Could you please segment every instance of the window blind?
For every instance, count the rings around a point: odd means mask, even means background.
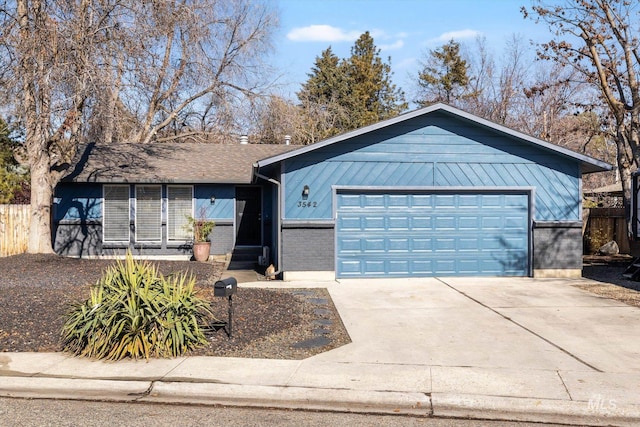
[[[129,242],[129,185],[105,185],[103,188],[104,201],[103,208],[103,241],[108,242]]]
[[[162,211],[161,186],[149,185],[138,185],[136,188],[136,210],[135,214],[136,232],[136,241],[156,242],[160,242],[162,238]]]
[[[187,221],[187,216],[193,216],[193,186],[167,186],[167,192],[168,204],[167,208],[168,216],[167,220],[168,234],[168,240],[173,241],[185,241],[192,237],[190,233],[185,228]]]

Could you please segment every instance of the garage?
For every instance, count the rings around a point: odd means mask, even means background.
[[[467,276],[582,277],[582,175],[610,170],[611,166],[601,161],[519,132],[444,104],[430,106],[338,135],[256,163],[256,179],[272,186],[274,202],[271,215],[275,239],[271,254],[276,254],[275,264],[283,273],[283,280],[333,280],[337,278]]]
[[[336,193],[336,274],[338,278],[360,277],[494,276],[526,276],[530,274],[530,233],[531,225],[530,193],[525,190],[459,190],[387,191],[383,190],[373,191],[343,190]]]

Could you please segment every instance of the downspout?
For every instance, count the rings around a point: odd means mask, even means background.
[[[278,213],[276,221],[277,233],[277,244],[278,254],[277,265],[278,269],[269,276],[271,277],[277,276],[282,273],[281,267],[282,263],[282,248],[281,225],[281,216],[280,212],[281,208],[281,183],[274,179],[263,175],[257,172],[258,170],[258,164],[256,162],[253,166],[254,170],[254,177],[260,178],[269,182],[277,186],[277,213]]]

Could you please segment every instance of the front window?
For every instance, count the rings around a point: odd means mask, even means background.
[[[162,238],[162,203],[161,186],[157,185],[138,185],[136,188],[136,208],[135,213],[136,235],[136,241],[141,242],[161,242]]]
[[[104,201],[103,210],[103,241],[108,242],[128,242],[130,237],[129,232],[129,185],[105,185],[103,189],[103,197]]]
[[[168,241],[186,241],[191,237],[190,233],[184,228],[187,223],[187,216],[193,216],[193,186],[168,186],[167,189],[167,217]]]

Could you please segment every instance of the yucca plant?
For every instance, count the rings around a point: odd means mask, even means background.
[[[119,360],[125,358],[174,357],[207,343],[202,327],[213,319],[209,303],[197,296],[194,289],[195,278],[185,273],[174,274],[166,277],[160,274],[155,266],[147,261],[135,261],[129,252],[124,261],[118,261],[106,269],[96,284],[92,286],[88,300],[71,306],[62,330],[63,349],[76,355],[112,360]]]

